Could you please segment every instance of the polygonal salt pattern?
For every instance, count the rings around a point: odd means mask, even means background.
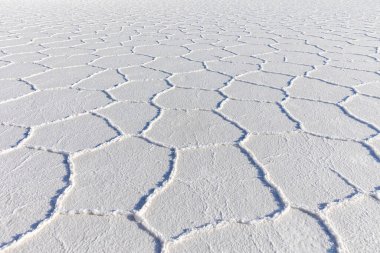
[[[82,155],[73,160],[73,164],[76,172],[76,182],[71,192],[64,201],[63,206],[65,210],[76,209],[74,210],[89,209],[94,209],[103,211],[120,210],[130,210],[140,205],[144,195],[148,194],[162,178],[169,168],[169,158],[170,153],[169,149],[159,147],[139,138],[127,138],[111,144],[103,148]]]
[[[224,61],[209,61],[207,62],[206,63],[207,69],[211,70],[212,71],[224,74],[233,77],[242,75],[250,72],[259,70],[260,66],[256,64],[242,63],[235,63]]]
[[[17,146],[17,144],[25,138],[29,131],[26,128],[14,126],[4,125],[0,125],[0,151],[3,150]]]
[[[115,69],[123,67],[128,67],[138,65],[140,65],[144,63],[150,62],[153,58],[148,56],[143,55],[131,54],[124,54],[126,55],[107,56],[97,59],[91,63],[93,64],[91,65],[97,66],[103,68],[111,68]]]
[[[333,208],[328,214],[329,219],[330,217],[332,223],[341,237],[342,242],[349,251],[352,252],[358,251],[367,252],[376,251],[380,244],[379,238],[379,233],[377,226],[380,222],[379,218],[380,214],[379,201],[369,197],[362,197],[344,205],[342,208]]]
[[[149,126],[149,124],[159,113],[157,108],[147,103],[124,102],[120,102],[99,110],[96,112],[105,117],[109,120],[125,133],[128,134],[137,134],[141,132]],[[127,115],[124,117],[120,117],[120,115]]]
[[[245,100],[250,100],[267,101],[272,102],[281,101],[284,97],[284,93],[280,90],[271,87],[261,86],[245,82],[239,81],[232,81],[227,87],[222,90],[228,97],[236,99]]]
[[[146,80],[142,81],[131,81],[119,86],[109,92],[118,100],[121,101],[148,101],[152,99],[155,95],[163,91],[169,87],[167,83],[163,80]]]
[[[356,90],[361,93],[367,95],[371,96],[375,96],[379,98],[380,98],[380,81],[378,82],[367,83],[361,86],[356,87]]]
[[[160,57],[149,63],[144,66],[148,66],[147,67],[173,74],[176,73],[189,72],[203,69],[204,67],[202,63],[198,62],[194,62],[194,61],[179,57]]]
[[[69,87],[83,79],[84,79],[100,71],[102,69],[98,68],[89,66],[78,66],[76,67],[72,67],[55,69],[49,70],[45,72],[25,79],[27,81],[32,84],[39,89],[44,89],[64,87]]]
[[[240,76],[236,79],[240,80],[260,85],[272,87],[277,88],[282,88],[288,86],[293,77],[289,75],[287,75],[276,73],[263,72],[259,71],[261,72],[255,72]]]
[[[322,80],[301,77],[294,80],[291,85],[287,90],[290,95],[296,97],[309,99],[319,101],[329,102],[333,103],[337,103],[341,101],[352,94],[352,92],[349,88],[338,86],[321,81]]]
[[[296,129],[296,123],[290,120],[286,114],[282,112],[280,107],[276,104],[269,103],[265,102],[251,101],[241,101],[231,100],[226,102],[221,110],[228,118],[235,120],[241,124],[245,128],[250,132],[256,133],[271,132],[282,132],[291,131]]]
[[[376,133],[376,131],[363,122],[357,120],[347,113],[341,108],[334,104],[326,103],[322,103],[314,101],[298,99],[291,99],[286,102],[285,107],[290,111],[292,115],[302,123],[306,129],[314,133],[339,138],[343,138],[364,139]]]
[[[118,134],[114,128],[110,127],[108,122],[106,120],[94,115],[88,114],[79,116],[69,119],[45,125],[34,129],[31,135],[26,142],[26,145],[31,146],[44,147],[55,150],[70,152],[76,152],[84,149],[93,148],[116,137]]]
[[[267,221],[250,225],[236,223],[225,225],[218,229],[210,229],[210,231],[201,231],[188,238],[184,238],[183,241],[169,246],[170,252],[184,252],[188,253],[193,252],[209,252],[210,248],[217,252],[306,252],[325,252],[334,247],[329,236],[325,234],[324,227],[307,214],[297,210],[291,210],[275,222]]]
[[[27,94],[32,92],[33,90],[31,86],[24,82],[15,80],[0,80],[1,93],[0,94],[0,102],[10,99],[16,98]]]
[[[153,127],[148,130],[146,134],[151,139],[167,145],[172,145],[178,147],[196,146],[219,143],[232,142],[236,141],[241,137],[242,133],[238,128],[229,122],[225,121],[221,116],[209,111],[192,111],[166,110],[163,114],[155,123]]]
[[[1,177],[0,175],[1,182],[6,182],[1,185],[1,192],[0,201],[1,207],[0,214],[0,247],[17,239],[24,234],[35,229],[38,225],[51,216],[56,207],[57,199],[66,187],[67,183],[68,170],[65,157],[59,154],[36,150],[32,150],[25,148],[21,148],[8,153],[0,154],[1,161],[0,165]]]
[[[126,82],[126,79],[120,74],[117,71],[110,69],[104,71],[98,72],[88,77],[89,78],[82,79],[75,84],[74,83],[74,87],[83,88],[81,89],[98,90],[105,90],[116,86],[125,82]]]
[[[115,216],[103,217],[95,215],[60,215],[40,233],[34,237],[26,239],[25,243],[21,245],[17,248],[18,252],[37,252],[46,253],[51,251],[62,253],[75,251],[82,252],[86,251],[97,252],[107,251],[120,252],[120,249],[126,248],[134,252],[153,252],[156,247],[156,243],[153,237],[146,233],[126,217],[120,216]],[[128,236],[125,235],[125,230],[128,230]]]
[[[380,107],[379,109],[380,98],[366,97],[361,95],[357,95],[344,103],[345,108],[359,118],[364,120],[369,123],[375,125],[380,129],[380,117],[378,117],[380,114]]]
[[[120,69],[120,73],[122,73],[127,79],[131,81],[146,80],[161,80],[166,78],[170,76],[170,75],[164,72],[156,70],[141,66],[136,66],[132,67],[124,68]]]
[[[172,75],[169,79],[170,82],[177,86],[181,87],[192,88],[213,89],[217,89],[223,87],[231,79],[229,76],[225,75],[219,73],[204,70],[200,71],[187,73],[184,73]]]
[[[182,1],[83,1],[3,0],[1,4],[0,63],[0,252],[22,252],[376,252],[379,247],[378,234],[380,189],[380,81],[378,15],[380,11],[377,1],[318,1],[303,3],[292,1]]]
[[[276,63],[264,64],[263,66],[263,70],[269,72],[278,73],[286,75],[297,76],[302,76],[306,73],[314,69],[312,68],[314,67],[305,65],[283,62],[281,63]]]
[[[99,91],[81,91],[70,89],[65,89],[63,90],[52,90],[37,92],[27,96],[6,103],[0,104],[0,115],[1,121],[15,124],[31,126],[46,123],[67,117],[103,106],[109,103],[110,99],[103,93]]]
[[[44,59],[38,62],[38,63],[51,68],[67,67],[79,65],[85,65],[98,58],[97,56],[93,55],[89,55],[85,54],[85,55],[62,56],[55,56]]]
[[[214,91],[202,90],[198,89],[174,88],[161,95],[156,99],[156,103],[161,106],[165,108],[176,109],[176,108],[183,109],[199,109],[210,110],[216,107],[219,101],[220,101],[224,98],[220,94]]]
[[[151,46],[146,46],[136,47],[135,52],[135,53],[152,56],[153,57],[165,57],[176,56],[180,56],[189,52],[189,50],[183,47],[178,46],[166,45],[153,45]]]
[[[380,177],[374,171],[380,166],[364,147],[356,143],[351,143],[344,141],[333,140],[300,133],[291,133],[293,134],[276,135],[254,136],[249,139],[247,146],[250,150],[256,154],[257,158],[268,170],[276,184],[281,186],[290,200],[299,205],[311,207],[328,203],[340,198],[350,195],[353,191],[352,186],[346,184],[344,180],[350,181],[354,185],[366,190],[371,191],[377,187]],[[356,172],[359,167],[362,174],[359,177]],[[376,175],[372,179],[370,175]],[[292,154],[290,150],[296,151]],[[305,191],[310,194],[304,194]],[[284,175],[292,175],[288,177]],[[315,174],[319,176],[311,176]]]
[[[344,86],[351,87],[357,86],[364,83],[376,81],[379,81],[380,75],[373,72],[356,70],[352,69],[347,69],[336,67],[325,66],[321,66],[315,70],[310,73],[310,77],[322,79],[326,81]]]
[[[258,177],[258,173],[244,154],[238,148],[229,146],[217,148],[192,150],[180,152],[176,166],[176,177],[167,189],[155,199],[145,215],[149,222],[161,231],[167,237],[172,237],[180,234],[184,232],[189,228],[194,227],[220,219],[253,220],[271,213],[278,208],[277,204],[274,197],[270,192],[268,188],[264,186]],[[265,202],[265,205],[257,205],[258,202]],[[227,156],[231,157],[227,161],[223,158]],[[175,211],[170,207],[176,206]]]
[[[0,68],[0,79],[17,79],[30,76],[30,75],[37,74],[46,70],[47,70],[47,68],[43,66],[37,64],[31,63],[14,63],[7,65]]]

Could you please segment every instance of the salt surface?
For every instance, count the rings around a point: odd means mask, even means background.
[[[380,247],[380,19],[380,6],[377,0],[318,1],[242,0],[229,1],[193,0],[88,1],[80,0],[2,0],[0,11],[0,251],[5,252],[377,252]]]

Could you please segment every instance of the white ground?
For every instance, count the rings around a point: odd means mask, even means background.
[[[91,1],[75,0],[0,0],[0,248],[5,252],[337,252],[379,252],[380,243],[380,5],[378,0],[314,1],[276,0],[267,1],[251,0],[222,1],[188,0]]]

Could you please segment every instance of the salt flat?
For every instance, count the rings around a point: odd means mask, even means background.
[[[87,1],[83,0],[0,0],[0,252],[308,252],[379,252],[380,245],[380,3],[376,0],[319,1],[197,0]]]

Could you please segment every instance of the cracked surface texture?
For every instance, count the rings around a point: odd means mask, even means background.
[[[290,252],[377,252],[380,246],[380,20],[380,5],[376,0],[318,1],[263,1],[235,0],[231,1],[189,0],[138,1],[32,0],[2,0],[0,6],[0,149],[0,252]]]

